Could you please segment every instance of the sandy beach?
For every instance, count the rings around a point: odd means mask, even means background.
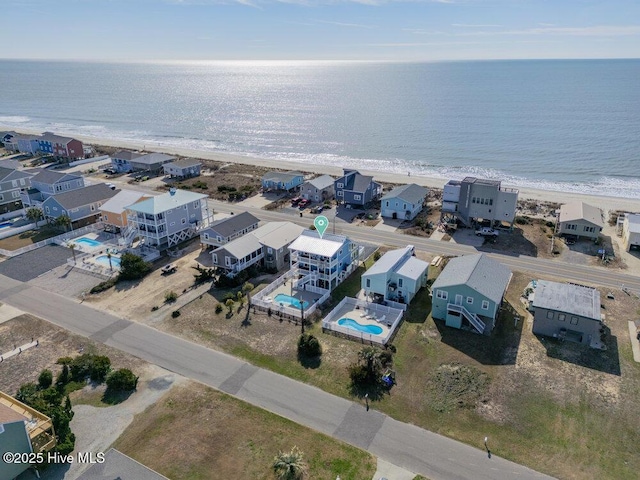
[[[142,142],[125,141],[74,135],[72,136],[87,144],[98,145],[135,150],[143,150],[149,152],[159,152],[186,157],[193,157],[212,160],[227,163],[240,163],[250,165],[259,165],[264,167],[276,169],[299,170],[335,176],[342,176],[342,169],[334,166],[318,165],[311,162],[296,162],[279,159],[268,159],[217,152],[149,145]],[[582,201],[598,207],[605,211],[612,210],[621,210],[631,212],[640,212],[640,199],[604,196],[585,195],[571,192],[565,192],[529,189],[503,183],[503,187],[519,188],[519,198],[539,201],[565,203],[576,201]],[[362,169],[358,170],[363,174],[372,175],[379,181],[398,184],[415,183],[431,188],[442,188],[446,182],[440,178],[426,177],[413,174],[405,175]],[[0,125],[0,130],[13,130],[26,134],[39,134],[43,132],[22,129],[18,130]],[[62,131],[58,134],[65,135]]]

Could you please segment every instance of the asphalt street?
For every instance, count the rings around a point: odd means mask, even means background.
[[[335,396],[314,387],[256,367],[229,355],[209,349],[141,324],[122,319],[49,291],[0,275],[0,301],[47,320],[59,326],[126,352],[179,374],[226,392],[250,403],[369,451],[373,454],[396,465],[424,475],[433,480],[482,480],[541,479],[549,477],[525,467],[500,458],[497,451],[489,458],[486,451],[469,446],[417,427],[397,421],[373,409],[367,411],[363,405]],[[6,362],[1,368],[11,368]]]

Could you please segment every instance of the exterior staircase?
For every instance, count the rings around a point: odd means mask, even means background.
[[[137,230],[133,227],[129,226],[124,230],[123,235],[119,242],[120,243],[124,246],[126,247],[130,247],[137,234]]]
[[[447,309],[450,311],[456,312],[462,315],[479,333],[483,334],[486,328],[486,324],[475,314],[469,311],[462,305],[452,304],[448,304]]]

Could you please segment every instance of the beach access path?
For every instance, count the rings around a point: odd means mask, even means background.
[[[212,350],[138,323],[125,320],[49,291],[0,275],[0,301],[78,334],[128,353],[173,372],[198,381],[262,408],[366,450],[378,457],[434,480],[477,480],[546,479],[550,477],[499,457],[499,452],[487,452],[406,423],[399,422],[373,409],[368,410],[362,405],[333,395],[311,386],[254,366],[227,354]]]

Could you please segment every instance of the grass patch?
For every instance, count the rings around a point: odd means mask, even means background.
[[[310,479],[335,478],[339,475],[343,479],[370,480],[376,469],[376,460],[368,453],[202,385],[190,383],[173,389],[143,413],[136,416],[133,422],[115,443],[114,447],[172,479],[204,479],[212,477],[230,479],[272,479],[271,463],[278,451],[289,451],[296,444],[304,454]]]
[[[31,230],[0,240],[0,248],[12,251],[47,239],[64,233],[59,229],[54,227],[44,226],[36,230]]]

